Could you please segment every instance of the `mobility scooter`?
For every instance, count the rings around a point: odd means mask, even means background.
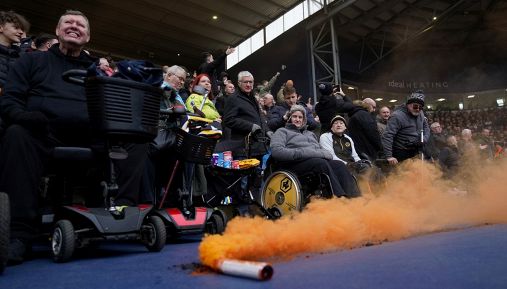
[[[87,246],[103,240],[141,240],[149,251],[161,251],[165,245],[166,239],[166,232],[164,224],[160,217],[153,213],[153,204],[141,204],[137,206],[123,208],[120,212],[114,210],[114,197],[118,189],[114,161],[128,158],[128,152],[124,147],[124,143],[147,143],[156,137],[157,131],[159,108],[159,103],[162,93],[161,89],[147,84],[123,79],[99,76],[87,77],[87,72],[80,70],[71,70],[64,73],[63,77],[66,81],[79,85],[84,85],[86,92],[90,120],[92,131],[105,142],[101,149],[97,150],[88,148],[58,147],[54,149],[53,156],[55,160],[75,164],[80,161],[101,160],[109,172],[105,174],[106,180],[101,183],[103,193],[104,205],[97,207],[88,207],[82,204],[64,203],[56,207],[52,213],[43,215],[43,224],[52,224],[53,229],[50,234],[51,246],[53,257],[56,262],[65,262],[71,259],[75,249]]]

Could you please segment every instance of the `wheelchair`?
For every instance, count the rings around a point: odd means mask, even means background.
[[[324,174],[308,173],[298,177],[288,170],[277,170],[276,164],[272,161],[269,153],[262,158],[258,165],[246,169],[236,170],[210,166],[208,170],[209,178],[221,185],[214,189],[215,193],[207,196],[203,196],[204,202],[211,206],[217,206],[227,213],[228,219],[241,215],[260,215],[270,219],[277,219],[284,215],[291,214],[302,210],[305,205],[309,202],[312,196],[326,198],[331,198],[333,194],[328,176]],[[253,140],[268,146],[269,138],[264,136],[256,137],[249,134],[244,141],[247,157],[249,157]],[[247,190],[241,193],[240,182],[247,177]]]
[[[308,202],[309,204],[311,197],[326,198],[332,198],[333,196],[329,178],[326,174],[320,174],[311,172],[298,176],[289,170],[276,170],[266,177],[261,190],[260,203],[265,210],[277,212],[278,216],[289,215],[301,211]]]
[[[88,147],[55,147],[51,158],[61,165],[56,173],[45,178],[42,187],[42,197],[50,196],[52,184],[61,183],[61,198],[55,198],[47,211],[41,212],[43,228],[49,227],[49,236],[54,262],[65,262],[71,259],[75,249],[87,247],[104,240],[141,240],[149,251],[157,252],[162,250],[166,241],[166,231],[163,221],[153,213],[153,205],[147,204],[124,208],[120,215],[110,210],[114,207],[114,197],[118,189],[113,161],[128,158],[128,153],[122,143],[147,143],[157,135],[158,113],[161,90],[146,84],[125,80],[106,77],[86,77],[86,70],[70,70],[61,75],[66,81],[85,87],[90,121],[92,130],[104,143],[101,149],[95,150]],[[88,207],[85,202],[76,202],[73,198],[77,188],[68,189],[71,178],[66,175],[58,181],[51,181],[68,170],[69,166],[81,163],[87,166],[98,159],[108,171],[100,177],[104,180],[99,184],[102,189],[103,205]]]

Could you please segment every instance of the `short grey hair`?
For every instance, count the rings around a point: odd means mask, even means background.
[[[186,70],[181,67],[177,65],[172,65],[174,66],[171,66],[167,69],[166,74],[174,74],[181,73],[186,75]]]
[[[248,71],[242,71],[238,73],[238,81],[242,81],[240,80],[244,77],[252,77],[253,79],[253,75]]]
[[[57,26],[58,28],[61,24],[64,16],[72,15],[76,16],[80,16],[84,18],[87,25],[87,32],[90,33],[91,33],[90,23],[86,15],[80,11],[76,10],[66,10],[65,13],[60,16]]]
[[[472,135],[472,131],[469,129],[463,129],[461,135],[462,133],[462,136],[468,135],[470,136]]]
[[[439,122],[434,122],[431,124],[431,128],[436,128],[434,127],[440,126]]]

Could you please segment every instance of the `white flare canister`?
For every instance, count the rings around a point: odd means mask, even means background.
[[[226,259],[219,262],[219,270],[224,274],[255,279],[260,280],[269,280],[272,276],[274,271],[272,267],[269,263],[237,260]]]

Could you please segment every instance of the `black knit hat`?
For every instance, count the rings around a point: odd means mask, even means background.
[[[319,91],[321,94],[322,95],[331,95],[333,91],[333,85],[330,83],[320,83],[318,86]]]
[[[423,106],[424,106],[425,101],[424,103],[425,96],[421,90],[419,90],[415,92],[408,96],[406,104],[415,103],[417,103]]]

